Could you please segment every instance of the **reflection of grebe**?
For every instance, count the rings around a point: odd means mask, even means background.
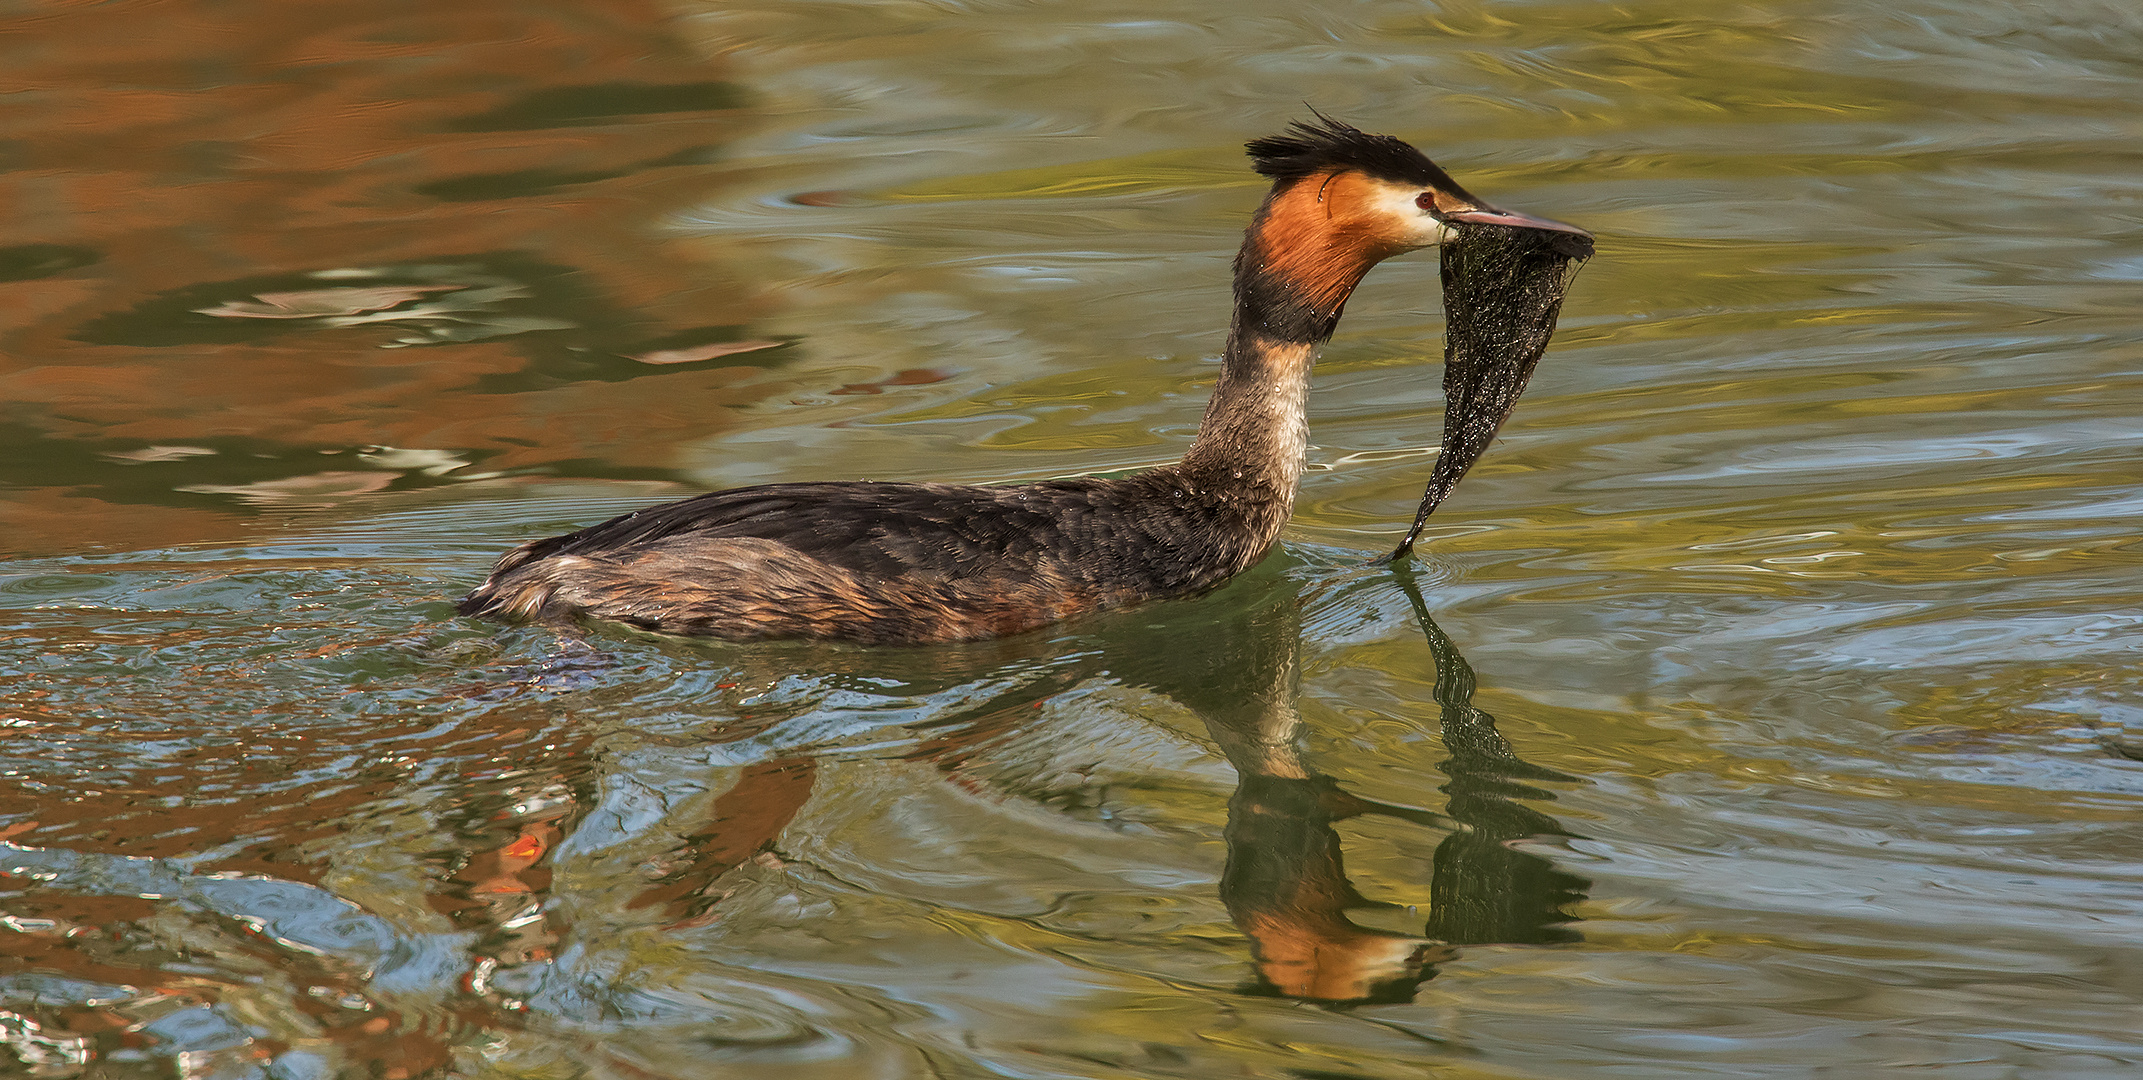
[[[1301,618],[1293,589],[1257,594],[1235,587],[1119,637],[1109,667],[1122,681],[1160,691],[1195,712],[1239,776],[1224,835],[1228,855],[1218,894],[1248,941],[1258,975],[1248,991],[1330,1003],[1403,1002],[1464,944],[1549,944],[1577,939],[1568,909],[1583,899],[1589,884],[1516,842],[1570,835],[1540,807],[1556,796],[1524,781],[1570,782],[1577,779],[1525,762],[1497,729],[1495,718],[1472,705],[1475,678],[1469,665],[1431,619],[1408,570],[1391,575],[1410,601],[1434,658],[1440,736],[1447,751],[1448,815],[1367,798],[1319,771],[1302,748],[1307,728],[1297,706]],[[1448,831],[1435,848],[1425,923],[1418,934],[1357,923],[1351,916],[1369,910],[1390,926],[1398,908],[1363,897],[1348,876],[1339,823],[1369,816]]]
[[[545,619],[587,615],[667,632],[737,639],[803,637],[892,644],[974,640],[1010,635],[1087,612],[1205,590],[1261,560],[1291,512],[1304,455],[1306,381],[1317,350],[1331,335],[1348,296],[1372,266],[1390,256],[1440,243],[1460,224],[1494,224],[1555,232],[1573,255],[1590,252],[1590,235],[1571,226],[1497,210],[1470,195],[1411,145],[1328,120],[1248,144],[1255,169],[1275,181],[1235,260],[1234,311],[1221,374],[1197,436],[1181,462],[1128,477],[1071,479],[1015,486],[847,482],[777,484],[713,493],[628,514],[569,535],[528,543],[504,556],[484,583],[459,603],[463,614]],[[1498,415],[1449,419],[1493,431]]]

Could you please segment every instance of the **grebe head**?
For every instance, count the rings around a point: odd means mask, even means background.
[[[1338,232],[1362,246],[1389,254],[1440,244],[1451,237],[1453,225],[1467,223],[1527,228],[1562,234],[1558,248],[1574,259],[1590,256],[1592,234],[1573,225],[1500,209],[1473,195],[1418,150],[1394,136],[1370,134],[1319,114],[1317,123],[1295,122],[1288,133],[1255,140],[1246,145],[1257,172],[1276,181],[1268,207],[1278,203],[1296,214],[1320,214]]]
[[[1449,241],[1461,224],[1497,225],[1541,231],[1566,258],[1581,259],[1592,254],[1592,234],[1575,226],[1500,209],[1473,195],[1415,148],[1394,136],[1370,134],[1319,114],[1316,123],[1295,122],[1287,132],[1247,143],[1255,169],[1275,182],[1251,226],[1237,266],[1237,291],[1249,323],[1274,340],[1319,341],[1330,335],[1348,296],[1370,269],[1388,257]]]

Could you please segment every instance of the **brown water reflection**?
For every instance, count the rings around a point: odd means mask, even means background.
[[[16,467],[5,496],[16,550],[168,543],[236,535],[225,494],[270,507],[358,493],[426,474],[570,467],[578,457],[657,475],[671,468],[674,445],[764,392],[744,385],[781,350],[729,357],[706,346],[747,341],[744,326],[768,308],[754,286],[648,226],[708,194],[708,164],[743,127],[747,94],[674,36],[669,13],[655,4],[477,3],[258,4],[123,4],[16,15],[0,76],[11,136],[0,201],[25,210],[0,258],[0,386]],[[191,455],[200,496],[177,494],[126,465]],[[361,448],[386,445],[412,458],[408,466],[351,460]],[[633,357],[678,359],[694,348],[708,359],[657,368]]]

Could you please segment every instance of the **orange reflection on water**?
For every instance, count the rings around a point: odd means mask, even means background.
[[[0,171],[0,201],[20,211],[0,261],[0,393],[33,458],[219,440],[267,454],[382,445],[431,449],[514,470],[586,457],[629,469],[667,470],[675,441],[721,428],[724,405],[752,402],[761,392],[738,384],[778,359],[747,356],[725,366],[707,340],[727,340],[766,308],[749,281],[732,280],[654,229],[663,215],[706,197],[715,149],[741,130],[743,91],[723,79],[722,64],[685,46],[659,4],[474,3],[76,5],[1,19],[0,93],[9,101],[7,167]],[[238,515],[201,510],[144,514],[32,460],[5,497],[21,550],[202,540],[240,531]],[[368,284],[401,291],[363,321],[259,315],[277,295]],[[697,347],[704,363],[652,369],[624,355]],[[644,417],[627,426],[591,417]],[[380,349],[414,337],[422,348]]]

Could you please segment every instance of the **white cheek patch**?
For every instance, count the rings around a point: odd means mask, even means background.
[[[1438,245],[1453,236],[1451,230],[1417,205],[1415,200],[1424,189],[1397,184],[1379,183],[1369,201],[1374,212],[1392,223],[1394,235],[1413,248]]]

